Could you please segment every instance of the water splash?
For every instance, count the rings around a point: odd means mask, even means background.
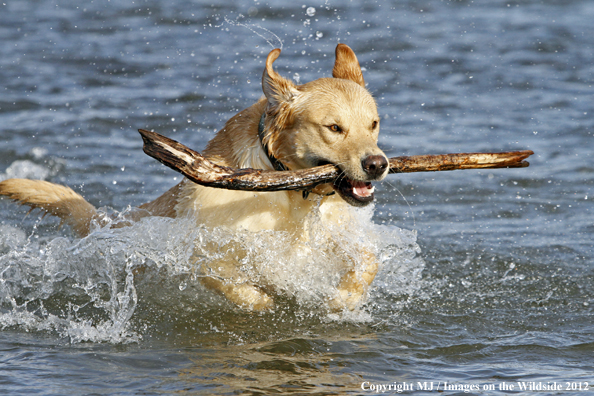
[[[233,26],[239,26],[247,29],[259,37],[265,40],[272,49],[277,48],[283,49],[283,42],[279,36],[270,30],[261,26],[262,25],[241,22],[245,15],[239,14],[238,18],[232,19],[226,16],[224,18],[225,22]],[[223,25],[219,25],[218,27]]]
[[[47,157],[47,150],[39,147],[34,147],[29,151],[28,156],[31,159],[19,159],[14,161],[7,167],[5,172],[0,172],[0,181],[12,178],[20,178],[44,180],[59,173],[65,167],[65,162],[63,159],[51,157]]]
[[[12,163],[6,170],[4,173],[0,173],[0,181],[12,178],[27,178],[45,180],[49,176],[50,172],[46,167],[36,164],[34,162],[27,160],[17,160]]]
[[[294,236],[286,232],[264,231],[255,233],[197,226],[192,219],[146,218],[128,227],[119,228],[99,227],[86,238],[73,240],[59,236],[46,242],[39,242],[13,227],[2,227],[0,234],[0,327],[32,331],[50,331],[75,342],[97,342],[124,343],[140,341],[147,333],[169,334],[175,329],[191,327],[186,331],[198,334],[210,334],[225,331],[229,334],[242,334],[253,325],[254,314],[262,320],[283,321],[290,315],[287,330],[315,317],[315,322],[340,321],[354,322],[372,320],[374,310],[381,309],[385,301],[413,293],[418,290],[423,263],[417,255],[416,234],[394,227],[376,225],[371,220],[373,208],[354,209],[356,214],[345,227],[333,227],[321,221],[317,213],[312,213],[309,219],[308,239],[297,242]],[[258,314],[243,311],[202,286],[200,267],[210,265],[224,256],[233,256],[247,279],[257,284],[274,285],[275,312]],[[329,315],[324,303],[336,290],[345,261],[358,256],[357,246],[363,246],[376,254],[382,266],[367,308],[351,313]],[[276,325],[275,333],[282,332]]]

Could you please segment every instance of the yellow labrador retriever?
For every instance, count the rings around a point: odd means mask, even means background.
[[[371,182],[385,178],[389,167],[387,158],[377,145],[380,121],[374,99],[366,89],[360,66],[354,52],[344,43],[336,47],[336,59],[331,78],[322,78],[299,86],[276,73],[272,66],[282,51],[275,49],[268,54],[262,80],[264,96],[253,105],[232,117],[208,144],[202,154],[217,164],[235,168],[295,170],[331,163],[342,169],[342,176],[333,183],[318,186],[308,194],[297,191],[263,192],[234,191],[203,187],[186,179],[155,200],[140,206],[145,215],[174,217],[189,216],[210,227],[224,227],[254,231],[267,230],[288,231],[299,239],[304,233],[304,218],[317,206],[325,222],[340,222],[346,205],[365,206],[374,200],[374,189]],[[0,181],[0,194],[59,217],[81,237],[89,233],[93,221],[101,221],[98,211],[70,188],[43,181],[19,179]],[[235,260],[224,260],[203,270],[205,285],[220,292],[232,302],[247,309],[261,310],[273,307],[273,300],[261,287],[246,280]],[[376,259],[370,252],[361,251],[359,265],[347,262],[336,293],[328,302],[332,310],[355,309],[362,301],[378,269]]]

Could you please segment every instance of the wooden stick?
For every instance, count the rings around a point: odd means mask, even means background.
[[[390,173],[428,172],[435,171],[444,171],[462,169],[508,168],[528,167],[529,163],[523,160],[535,153],[529,150],[494,153],[464,153],[433,155],[424,155],[393,157],[389,159],[390,165]]]
[[[154,132],[140,129],[140,133],[144,142],[143,149],[146,154],[156,159],[165,165],[181,173],[189,179],[198,184],[211,187],[235,190],[258,191],[308,190],[318,185],[334,181],[342,172],[336,165],[326,165],[294,171],[273,171],[247,168],[243,169],[235,169],[218,165],[210,161],[197,152],[173,140]],[[466,153],[435,155],[405,156],[390,158],[390,173],[399,173],[441,171],[460,169],[510,168],[530,166],[524,159],[533,154],[530,150],[496,153]]]

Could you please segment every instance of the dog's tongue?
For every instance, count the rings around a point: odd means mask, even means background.
[[[356,196],[364,197],[368,197],[372,195],[374,191],[374,188],[370,182],[352,181],[353,190],[353,194]]]

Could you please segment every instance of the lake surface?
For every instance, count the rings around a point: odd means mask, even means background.
[[[327,2],[323,3],[258,2],[140,1],[132,2],[20,0],[0,2],[0,180],[12,177],[36,178],[69,185],[95,205],[114,215],[153,199],[181,180],[179,175],[143,154],[138,128],[154,129],[199,151],[228,118],[260,97],[263,62],[271,48],[283,47],[276,71],[301,83],[331,74],[335,43],[346,42],[358,55],[369,88],[377,99],[382,120],[380,145],[388,155],[533,149],[530,168],[393,175],[377,186],[375,210],[362,210],[351,230],[337,231],[346,247],[354,237],[368,237],[381,254],[382,267],[365,308],[353,314],[329,315],[319,304],[334,257],[291,257],[287,235],[220,233],[193,226],[186,220],[150,218],[126,229],[99,229],[81,241],[55,219],[0,200],[0,393],[9,395],[298,394],[436,394],[593,394],[594,380],[594,212],[594,22],[594,2],[588,0]],[[222,240],[258,247],[246,261],[257,268],[273,268],[286,282],[275,312],[257,313],[243,312],[202,289],[187,260],[194,243]]]

